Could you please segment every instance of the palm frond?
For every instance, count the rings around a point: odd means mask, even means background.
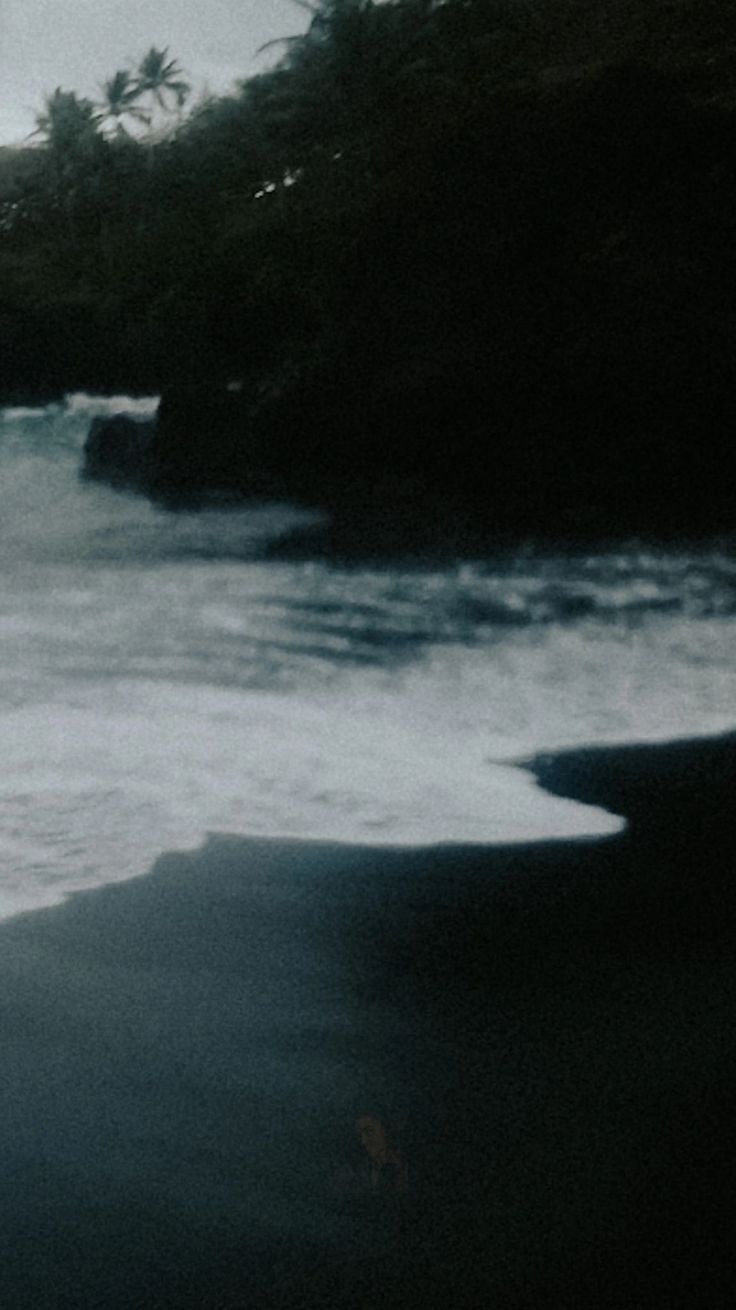
[[[304,40],[303,36],[292,35],[271,39],[263,44],[257,49],[256,54],[259,55],[265,51],[277,46],[292,46]]]

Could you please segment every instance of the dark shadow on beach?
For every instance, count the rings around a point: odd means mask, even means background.
[[[149,875],[6,923],[0,929],[0,1026],[3,1054],[0,1192],[2,1310],[51,1307],[449,1307],[724,1308],[733,1302],[736,1181],[736,914],[732,815],[736,738],[705,742],[580,752],[535,762],[543,786],[627,814],[631,824],[620,837],[522,846],[388,850],[214,837],[198,853],[163,855]]]

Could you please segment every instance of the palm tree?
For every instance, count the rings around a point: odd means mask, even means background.
[[[181,111],[191,91],[190,85],[184,80],[181,69],[176,60],[168,60],[168,47],[161,49],[152,46],[140,62],[137,72],[137,87],[139,93],[150,97],[152,110],[157,107],[165,112],[171,112],[173,98],[175,111]]]
[[[51,174],[55,207],[65,212],[69,238],[75,241],[77,233],[77,219],[80,208],[94,191],[97,185],[102,152],[106,145],[100,134],[100,115],[95,105],[87,99],[57,87],[53,93],[45,97],[44,108],[36,116],[36,129],[32,135],[44,137],[44,144],[51,154],[52,166]]]
[[[112,125],[114,133],[119,137],[130,135],[125,123],[126,119],[139,123],[150,124],[150,115],[140,108],[138,102],[142,92],[140,84],[127,69],[120,69],[101,86],[103,99],[100,105],[100,117],[103,125]]]
[[[62,155],[78,155],[84,152],[97,137],[100,124],[100,116],[95,105],[87,99],[78,97],[76,93],[65,91],[58,86],[53,93],[45,97],[43,110],[36,115],[36,127],[32,135],[43,137],[50,148]]]

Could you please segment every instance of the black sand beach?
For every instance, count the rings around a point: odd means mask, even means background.
[[[0,1307],[272,1307],[417,1306],[638,1308],[731,1307],[736,1299],[733,1220],[736,1189],[736,1011],[733,792],[736,736],[706,742],[581,752],[535,762],[544,786],[625,813],[632,822],[620,838],[507,847],[384,851],[314,844],[215,838],[197,853],[165,855],[147,877],[76,897],[60,907],[20,917],[0,926],[0,1018],[3,1048]],[[355,1120],[368,1112],[391,1126],[408,1165],[409,1189],[372,1188]]]

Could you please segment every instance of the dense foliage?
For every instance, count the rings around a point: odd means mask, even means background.
[[[76,387],[165,390],[156,476],[164,490],[209,485],[292,494],[345,506],[383,505],[386,525],[410,522],[410,505],[445,515],[445,533],[489,534],[725,530],[730,524],[733,487],[726,476],[736,410],[732,332],[736,315],[734,132],[736,125],[736,10],[721,0],[315,0],[307,33],[281,43],[279,61],[233,93],[181,112],[188,90],[175,63],[159,50],[159,81],[121,69],[106,85],[100,107],[58,89],[39,118],[39,144],[0,156],[0,370],[4,396],[38,396]],[[175,112],[153,120],[156,98]]]

